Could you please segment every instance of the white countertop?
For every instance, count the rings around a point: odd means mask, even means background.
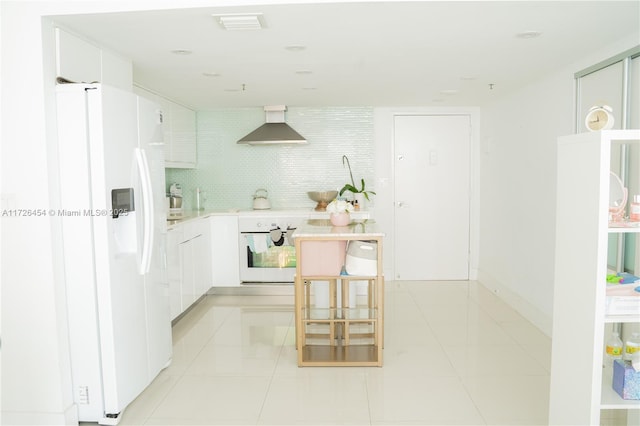
[[[385,234],[379,230],[378,225],[372,220],[353,220],[350,225],[341,227],[333,226],[328,219],[310,219],[300,225],[292,235],[293,238],[304,237],[329,237],[346,238],[365,239],[373,237],[383,237]]]
[[[278,209],[256,210],[222,209],[213,209],[185,211],[181,216],[171,216],[167,217],[167,226],[173,226],[191,220],[213,216],[227,216],[250,217],[297,217],[313,219],[328,219],[329,213],[325,211],[323,212],[316,211],[313,209],[303,208],[305,209]],[[362,220],[369,219],[371,215],[370,211],[357,211],[350,214],[356,220]]]

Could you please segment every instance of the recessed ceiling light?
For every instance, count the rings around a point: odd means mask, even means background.
[[[220,75],[219,73],[215,72],[204,72],[201,74],[207,77],[219,77]]]
[[[459,91],[456,89],[444,89],[446,90],[442,90],[438,93],[445,95],[454,95],[458,93]]]
[[[317,90],[317,88],[315,87],[303,87],[302,90],[308,91]]]
[[[312,71],[310,70],[298,70],[294,72],[299,75],[307,75],[312,74]]]
[[[302,45],[288,45],[290,46],[285,46],[285,49],[292,52],[298,52],[302,51],[306,49],[306,46]]]
[[[516,34],[516,37],[522,39],[529,39],[536,38],[542,35],[542,32],[538,31],[525,31]]]
[[[464,76],[460,77],[460,80],[465,81],[473,81],[477,79],[477,77],[473,76]]]
[[[188,49],[173,49],[175,50],[171,50],[171,53],[178,55],[188,55],[192,54],[192,51]]]
[[[263,24],[262,13],[232,13],[230,14],[214,14],[212,15],[223,29],[228,30],[259,30],[263,28]]]

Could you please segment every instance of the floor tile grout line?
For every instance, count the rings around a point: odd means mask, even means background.
[[[454,373],[455,371],[455,377],[463,388],[469,399],[473,405],[477,413],[482,419],[485,425],[487,425],[487,421],[481,411],[466,385],[459,371],[455,366],[447,352],[443,343],[439,337],[436,334],[431,326],[430,322],[426,316],[423,309],[416,301],[416,295],[408,289],[413,301],[415,304],[426,324],[426,325],[433,334],[439,347],[442,352],[446,357],[449,365]],[[467,292],[468,294],[468,287],[466,287]]]
[[[478,405],[476,400],[471,393],[467,381],[463,377],[475,377],[472,375],[462,375],[454,365],[448,353],[445,349],[445,346],[439,337],[434,334],[440,348],[446,356],[451,367],[456,374],[456,378],[459,382],[473,405],[478,415],[482,418],[485,425],[488,425],[486,416]],[[469,296],[469,288],[468,284],[465,288],[466,295],[465,300],[474,304],[485,313],[489,315],[491,322],[499,327],[513,342],[508,346],[515,345],[526,351],[518,341],[510,335],[502,328],[497,320],[491,316],[479,302]],[[417,307],[428,328],[433,332],[430,321],[428,319],[425,315],[424,310],[416,300],[417,295],[408,288],[408,291],[411,296],[414,303]],[[532,359],[538,364],[537,360],[530,357]],[[534,375],[542,377],[543,375]],[[545,370],[544,366],[540,366]]]
[[[291,330],[292,324],[294,320],[293,316],[289,321],[288,330],[280,344],[280,348],[274,364],[273,369],[266,391],[255,423],[256,425],[260,424],[261,419],[266,402],[269,397],[269,393],[274,380],[280,359],[284,350],[284,347],[287,341],[287,335]]]
[[[172,376],[177,378],[165,394],[154,407],[146,418],[143,424],[147,424],[153,417],[153,413],[158,409],[167,398],[171,392],[185,376],[188,376],[187,372],[194,362],[202,352],[207,345],[209,341],[211,341],[230,315],[230,311],[220,323],[210,337],[202,344],[200,348],[180,374]],[[204,302],[209,295],[207,295],[197,303],[200,304]],[[181,318],[178,323],[189,317],[189,313]],[[212,304],[206,310],[214,309],[216,305]],[[193,323],[190,329],[195,325],[200,323],[201,319]]]

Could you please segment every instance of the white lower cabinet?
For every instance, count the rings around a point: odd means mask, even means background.
[[[208,291],[212,284],[212,274],[210,232],[209,218],[204,217],[192,220],[174,226],[168,230],[167,239],[167,262],[170,291],[170,304],[172,320],[177,317],[186,310],[197,300]]]
[[[184,241],[180,244],[181,272],[181,311],[186,310],[196,299],[194,273],[195,262],[194,261],[194,252],[193,248],[195,240],[201,236],[197,236],[190,240]]]
[[[181,225],[177,225],[167,230],[167,273],[169,284],[170,311],[172,320],[176,318],[182,312],[181,289],[182,284],[181,269],[181,259],[180,246],[183,239],[183,229]]]
[[[191,240],[193,267],[194,290],[197,299],[201,296],[207,293],[212,286],[212,262],[211,255],[210,218],[199,220],[198,227],[198,235]]]
[[[213,280],[213,287],[240,287],[239,264],[239,240],[238,217],[234,215],[228,216],[211,216],[211,253]]]

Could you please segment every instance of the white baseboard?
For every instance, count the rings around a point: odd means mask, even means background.
[[[495,294],[538,328],[546,335],[552,337],[552,330],[553,320],[551,316],[545,314],[531,304],[526,300],[515,293],[502,283],[486,272],[478,271],[478,282]]]
[[[65,412],[37,412],[15,411],[2,411],[2,424],[11,425],[79,425],[78,411],[77,408],[73,403]]]

